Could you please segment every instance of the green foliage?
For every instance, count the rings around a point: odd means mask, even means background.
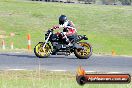
[[[132,46],[132,10],[131,12],[132,7],[128,6],[127,7],[121,6],[116,6],[94,5],[74,4],[53,3],[38,2],[12,1],[0,1],[0,32],[5,34],[7,37],[5,38],[6,42],[6,46],[9,50],[10,46],[10,42],[13,41],[14,43],[14,48],[25,49],[27,48],[27,34],[29,33],[31,34],[31,38],[32,48],[33,49],[36,44],[40,41],[44,41],[44,32],[50,28],[54,25],[58,24],[58,18],[60,14],[66,14],[70,20],[72,20],[77,28],[78,34],[83,34],[87,35],[89,39],[88,41],[92,44],[93,48],[93,52],[96,53],[110,54],[113,49],[115,50],[117,54],[123,54],[132,55],[131,51],[132,49],[131,44]],[[12,32],[16,33],[15,37],[11,37],[8,35]],[[1,38],[0,41],[1,43]]]
[[[47,72],[41,71],[43,72],[35,71],[1,71],[0,74],[0,88],[130,88],[132,87],[132,83],[128,84],[87,84],[83,86],[81,86],[77,84],[75,74],[66,72]]]
[[[121,1],[123,5],[131,5],[132,1],[130,0],[118,0]]]

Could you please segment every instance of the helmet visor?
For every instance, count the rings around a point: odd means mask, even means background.
[[[59,20],[59,24],[62,25],[64,24],[64,20]]]

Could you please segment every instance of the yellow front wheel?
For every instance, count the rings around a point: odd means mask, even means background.
[[[92,48],[90,44],[85,42],[79,42],[78,44],[84,48],[85,49],[75,49],[74,52],[75,56],[80,59],[85,59],[89,58],[92,54]]]
[[[40,42],[35,46],[34,51],[35,55],[40,58],[45,58],[49,56],[51,52],[51,46],[48,44],[46,44],[44,50],[43,48],[44,42]]]

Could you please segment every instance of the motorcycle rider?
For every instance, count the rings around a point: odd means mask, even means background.
[[[76,30],[74,25],[73,22],[67,19],[67,16],[63,15],[62,14],[59,18],[59,25],[55,26],[53,26],[53,29],[56,29],[63,28],[63,32],[61,32],[62,40],[65,41],[65,42],[67,45],[71,45],[71,42],[69,41],[69,37],[72,36],[76,35]]]
[[[59,25],[53,26],[53,29],[56,29],[63,28],[63,32],[60,33],[62,41],[66,43],[66,45],[71,46],[72,44],[72,43],[69,38],[71,37],[75,37],[76,35],[76,30],[74,25],[73,22],[67,19],[67,16],[63,15],[62,14],[59,18]],[[58,49],[54,49],[54,52],[53,50],[52,55],[55,55],[57,50]]]

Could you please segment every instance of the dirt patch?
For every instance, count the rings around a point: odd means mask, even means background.
[[[6,38],[6,31],[0,30],[0,38]]]
[[[0,36],[2,34],[6,34],[6,31],[0,30]],[[0,27],[0,29],[1,29],[1,28]]]
[[[10,37],[14,37],[15,36],[15,32],[14,34],[13,32],[8,35],[7,36],[6,31],[0,30],[0,39],[2,39]],[[0,29],[1,29],[1,28],[0,27]]]

